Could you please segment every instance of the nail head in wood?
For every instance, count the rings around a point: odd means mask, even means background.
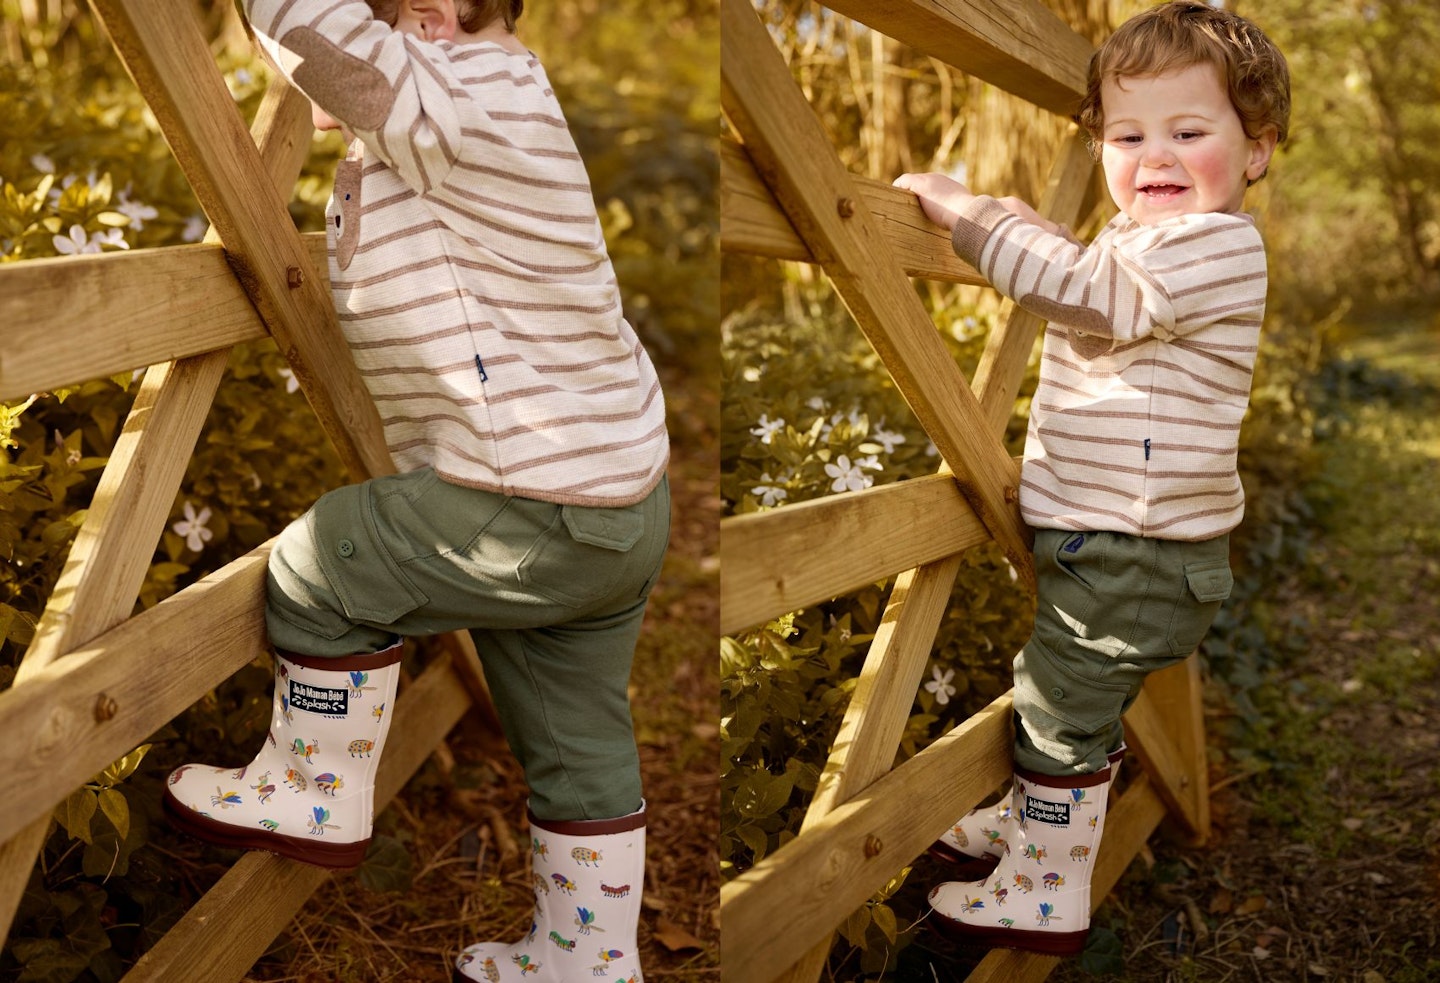
[[[881,840],[873,834],[868,834],[864,844],[864,853],[867,859],[872,859],[878,856],[882,852],[883,844]]]
[[[118,711],[118,703],[112,698],[102,692],[98,697],[94,709],[94,718],[96,722],[104,722],[114,718]]]
[[[841,218],[847,218],[852,217],[855,212],[855,200],[849,197],[842,197],[837,200],[837,211]]]
[[[303,285],[305,278],[303,271],[298,267],[291,266],[287,268],[287,284],[290,289],[296,289]]]

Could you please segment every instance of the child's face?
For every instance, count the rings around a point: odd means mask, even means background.
[[[1118,208],[1133,220],[1148,225],[1186,214],[1238,211],[1248,182],[1263,175],[1275,144],[1273,130],[1254,140],[1247,137],[1216,67],[1203,63],[1155,76],[1105,80],[1101,89],[1104,124],[1101,160],[1109,191]]]

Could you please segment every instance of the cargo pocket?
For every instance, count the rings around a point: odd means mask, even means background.
[[[1196,649],[1207,633],[1223,601],[1230,596],[1233,586],[1233,577],[1227,559],[1188,562],[1184,566],[1184,586],[1181,590],[1171,622],[1168,638],[1172,653],[1178,657],[1186,657]]]
[[[518,579],[526,588],[558,602],[580,606],[591,604],[612,592],[630,567],[629,554],[645,533],[645,521],[641,505],[619,508],[599,508],[565,505],[560,506],[550,526],[538,537],[517,568]]]
[[[372,511],[368,488],[364,485],[354,485],[335,490],[322,497],[311,511],[311,532],[316,553],[347,618],[358,624],[388,627],[428,601],[428,597],[408,579],[382,540]]]
[[[1103,571],[1104,546],[1094,534],[1037,531],[1037,543],[1041,535],[1057,537],[1053,547],[1047,551],[1048,562],[1042,562],[1036,574],[1044,581],[1039,594],[1078,638],[1089,638],[1091,634],[1089,624],[1096,597],[1096,583]]]

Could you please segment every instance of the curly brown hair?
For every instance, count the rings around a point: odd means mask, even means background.
[[[1087,90],[1075,119],[1089,137],[1092,153],[1098,157],[1104,123],[1101,87],[1106,80],[1153,76],[1199,64],[1212,64],[1218,69],[1247,136],[1255,140],[1273,126],[1279,144],[1287,138],[1291,102],[1288,67],[1284,56],[1256,25],[1235,14],[1194,0],[1171,0],[1136,15],[1120,26],[1098,49],[1089,62]]]
[[[478,32],[498,19],[503,20],[506,30],[513,33],[524,6],[524,0],[456,0],[457,21],[461,30],[470,33]],[[367,0],[375,18],[393,27],[397,23],[400,0]]]

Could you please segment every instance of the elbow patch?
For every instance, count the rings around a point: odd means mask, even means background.
[[[1018,301],[1022,307],[1052,323],[1070,328],[1070,344],[1076,355],[1086,359],[1093,359],[1110,351],[1114,345],[1113,330],[1109,320],[1100,311],[1084,306],[1064,304],[1033,294],[1028,294]]]
[[[287,33],[280,43],[305,60],[292,72],[295,83],[312,99],[332,115],[358,130],[377,131],[389,116],[396,95],[384,73],[374,65],[347,52],[311,28],[301,26]]]

